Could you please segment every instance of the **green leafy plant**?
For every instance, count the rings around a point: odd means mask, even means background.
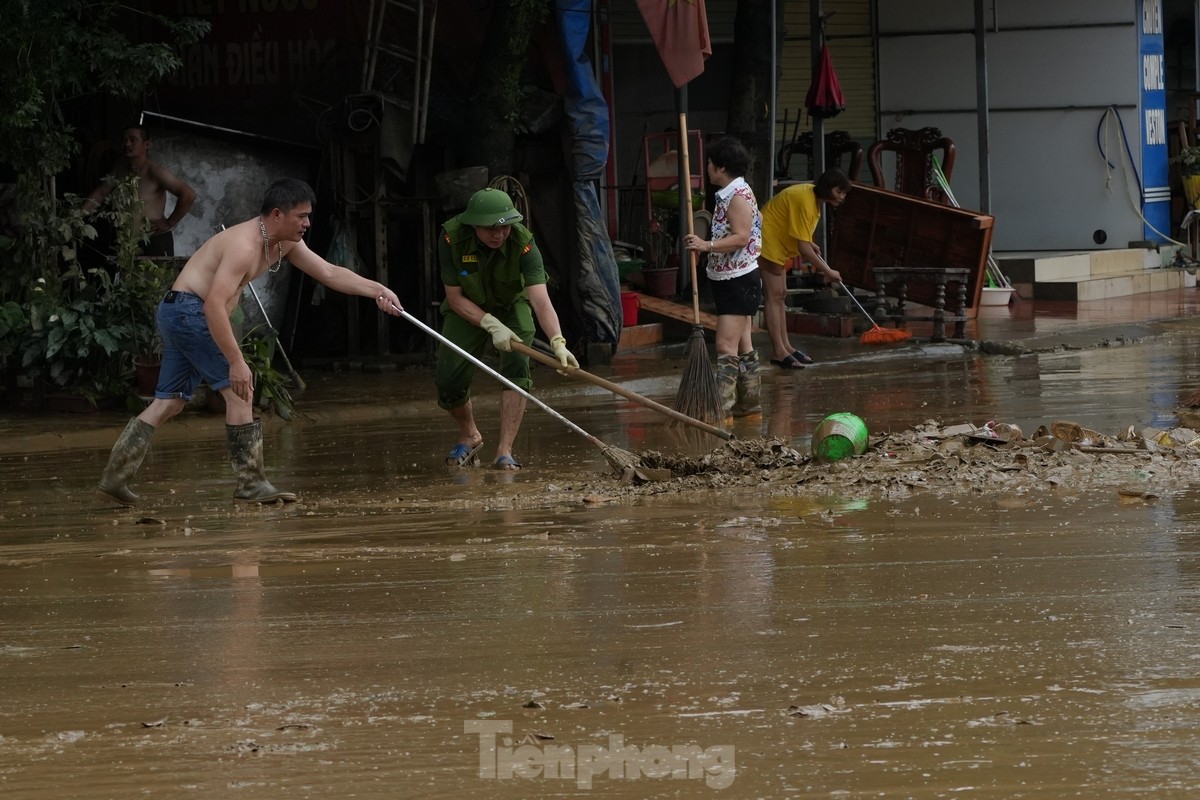
[[[20,366],[42,381],[47,391],[59,391],[83,397],[95,403],[104,398],[115,398],[127,394],[130,388],[131,366],[122,356],[132,339],[131,324],[124,314],[124,304],[111,276],[103,268],[70,273],[63,282],[50,282],[40,279],[34,287],[26,316],[17,324],[8,326],[13,336],[3,337],[6,343],[0,349],[19,352]]]
[[[265,324],[261,324],[245,332],[240,341],[241,351],[254,376],[255,402],[258,407],[265,410],[272,410],[285,420],[290,420],[294,409],[294,400],[290,392],[291,380],[273,366],[278,337],[276,332]]]
[[[134,326],[129,293],[106,272],[83,270],[76,255],[79,244],[97,235],[76,197],[59,197],[56,178],[68,168],[79,146],[62,104],[87,96],[111,96],[133,101],[181,65],[180,48],[200,40],[210,27],[205,21],[168,17],[119,0],[20,0],[0,5],[0,49],[8,55],[0,61],[0,160],[16,177],[12,198],[15,211],[14,229],[0,238],[6,267],[0,271],[0,296],[6,299],[0,327],[0,367],[11,374],[18,370],[55,388],[94,399],[128,390],[131,368],[124,354],[133,349]],[[153,31],[162,41],[134,40],[128,34],[134,31]],[[137,233],[131,230],[126,245],[136,246]],[[124,251],[117,256],[131,264]]]
[[[1178,165],[1181,176],[1191,176],[1200,175],[1200,146],[1186,146],[1181,149],[1179,154],[1171,159],[1171,163]]]

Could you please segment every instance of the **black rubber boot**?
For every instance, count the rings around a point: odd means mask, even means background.
[[[140,497],[130,490],[126,484],[138,471],[156,430],[154,426],[135,418],[131,419],[113,447],[97,489],[97,496],[125,506],[135,506]]]
[[[737,379],[737,399],[732,408],[732,414],[736,417],[752,415],[761,412],[761,389],[760,356],[756,349],[739,356],[739,371]]]
[[[726,416],[730,415],[737,399],[738,393],[738,382],[740,371],[740,364],[738,356],[728,355],[718,355],[716,377],[719,392],[723,411]]]
[[[263,456],[261,422],[256,421],[241,425],[226,425],[227,437],[232,466],[238,483],[234,496],[235,501],[249,503],[295,502],[297,498],[296,494],[278,490],[266,480],[263,471]]]

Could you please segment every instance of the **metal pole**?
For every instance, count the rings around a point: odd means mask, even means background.
[[[824,44],[824,38],[822,6],[820,0],[811,0],[810,9],[811,76],[814,81],[819,70],[821,50]],[[813,150],[811,166],[814,179],[818,177],[825,169],[824,123],[822,117],[811,116],[812,124]],[[822,252],[826,252],[826,228],[825,221],[822,217],[814,234],[815,243],[821,248]]]
[[[286,366],[289,373],[296,383],[299,390],[303,392],[306,388],[306,384],[300,375],[293,366],[279,338],[279,332],[275,329],[257,292],[252,281],[247,284],[259,308],[267,325],[276,335],[276,347]]]
[[[778,57],[777,38],[777,12],[778,4],[777,0],[771,0],[770,34],[771,38],[769,113],[770,120],[768,162],[766,186],[768,199],[774,195],[776,182],[775,168],[776,162],[777,90]]]
[[[989,104],[987,68],[985,10],[985,0],[975,0],[975,36],[978,144],[979,176],[979,209],[985,213],[990,213],[990,157]]]

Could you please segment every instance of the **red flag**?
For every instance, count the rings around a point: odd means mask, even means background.
[[[637,4],[674,86],[680,88],[703,72],[705,59],[712,53],[704,0],[637,0]]]

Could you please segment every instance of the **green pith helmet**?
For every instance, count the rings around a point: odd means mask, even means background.
[[[459,215],[460,222],[467,225],[486,227],[492,227],[510,225],[523,220],[523,215],[515,208],[510,196],[501,190],[488,187],[472,195],[464,212]]]

